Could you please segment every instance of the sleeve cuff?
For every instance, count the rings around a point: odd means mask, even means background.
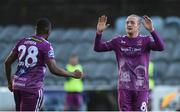
[[[156,31],[154,30],[151,32],[149,33],[153,34],[156,34]]]

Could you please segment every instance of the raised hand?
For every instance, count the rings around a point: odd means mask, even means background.
[[[99,16],[97,27],[97,33],[99,33],[99,34],[103,32],[109,25],[110,24],[106,24],[107,22],[107,16],[103,15],[100,17]]]
[[[154,29],[152,21],[146,14],[144,17],[143,15],[144,20],[143,25],[149,32],[152,32]]]
[[[76,71],[73,73],[74,78],[78,78],[76,79],[81,78],[85,75],[83,73],[78,70],[74,70]]]

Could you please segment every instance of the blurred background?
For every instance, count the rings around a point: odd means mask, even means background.
[[[58,65],[65,69],[67,63],[70,55],[74,53],[78,55],[80,63],[86,76],[83,80],[84,84],[84,91],[82,92],[83,98],[83,102],[81,106],[81,110],[118,110],[117,103],[117,81],[118,77],[117,72],[117,66],[114,53],[113,52],[97,53],[93,51],[93,42],[95,37],[96,27],[98,17],[104,14],[108,16],[108,22],[112,25],[103,33],[104,40],[108,40],[117,35],[121,34],[125,34],[125,29],[124,29],[126,17],[131,14],[136,14],[140,16],[146,15],[150,16],[153,21],[155,28],[162,37],[165,42],[165,50],[162,52],[151,52],[151,58],[152,64],[150,68],[151,74],[150,78],[152,82],[151,94],[150,97],[151,99],[149,107],[152,110],[176,110],[180,109],[180,97],[179,93],[180,87],[180,13],[177,11],[180,10],[180,0],[101,0],[1,0],[0,7],[0,11],[1,15],[0,20],[0,110],[14,110],[14,100],[12,94],[7,89],[7,82],[5,76],[3,63],[6,57],[14,45],[17,40],[34,33],[34,24],[38,18],[47,17],[53,24],[53,29],[49,39],[53,46],[55,51],[56,58]],[[66,93],[63,86],[66,79],[54,76],[47,70],[47,72],[44,83],[45,83],[45,93],[44,110],[64,110],[65,106],[65,99]],[[140,32],[145,35],[150,35],[143,27]],[[13,65],[13,74],[16,69],[16,64]]]

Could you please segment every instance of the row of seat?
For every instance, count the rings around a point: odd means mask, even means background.
[[[69,42],[73,43],[86,42],[92,43],[94,39],[96,31],[96,29],[94,28],[89,28],[82,30],[75,28],[65,29],[59,28],[57,28],[53,30],[49,38],[50,42],[59,43]],[[33,26],[27,25],[20,27],[20,28],[14,25],[11,26],[8,26],[4,28],[2,27],[0,27],[0,41],[11,43],[12,41],[14,42],[24,37],[26,37],[33,34],[34,32]],[[176,25],[167,25],[160,30],[157,29],[158,31],[161,35],[164,40],[171,41],[175,41],[175,43],[178,39],[180,42],[179,30],[180,28],[176,27]],[[123,33],[122,31],[123,30],[118,28],[112,29],[110,28],[106,30],[103,35],[105,40],[108,40],[115,36],[120,35],[124,35],[125,33],[125,28]],[[141,33],[145,35],[150,35],[143,27]],[[121,24],[120,26],[122,26]]]
[[[154,52],[154,50],[151,54],[151,59],[154,61],[160,61],[173,62],[180,61],[180,51],[179,47],[180,49],[180,44],[175,45],[172,43],[165,43],[165,50],[161,52]]]
[[[103,62],[99,63],[95,61],[91,61],[91,62],[82,63],[85,76],[86,83],[88,82],[90,83],[95,81],[95,82],[99,80],[104,80],[102,81],[107,83],[105,84],[111,83],[115,86],[116,83],[112,83],[115,82],[113,81],[118,79],[117,65],[116,63],[108,62]],[[180,62],[172,63],[170,64],[163,61],[159,61],[161,62],[155,62],[155,68],[154,66],[155,71],[155,75],[157,82],[158,80],[158,84],[166,84],[167,82],[170,83],[171,81],[172,85],[174,83],[180,83],[180,71],[179,66],[180,68]],[[50,73],[48,69],[47,69],[45,81],[45,85],[63,85],[65,78],[61,78],[53,75]],[[0,65],[1,70],[0,68],[0,85],[4,85],[8,83],[7,82],[5,79],[4,71],[2,63]],[[64,68],[66,63],[62,63],[58,62],[57,64],[61,67]],[[12,69],[13,69],[12,72],[13,74],[16,70],[16,66],[13,66]]]
[[[85,62],[93,60],[100,61],[115,61],[115,56],[113,52],[99,53],[95,52],[93,49],[93,43],[81,43],[77,44],[67,43],[63,43],[61,44],[53,44],[53,47],[55,52],[55,56],[57,60],[63,62],[67,62],[70,55],[72,54],[76,54],[80,57],[80,61],[85,61]],[[154,52],[154,50],[151,54],[151,59],[154,61],[160,61],[162,60],[167,62],[180,61],[180,43],[175,44],[171,42],[167,42],[169,43],[165,43],[165,50],[161,52]],[[3,61],[13,48],[14,44],[15,43],[8,44],[7,46],[7,43],[0,42],[0,49],[1,53],[0,57],[0,61]]]
[[[174,27],[174,29],[179,29],[180,23],[180,17],[175,16],[171,16],[164,18],[163,18],[159,16],[151,16],[153,17],[149,17],[151,18],[156,29],[160,31],[160,32],[164,31],[164,28],[168,28],[167,27],[171,29],[172,28]],[[117,29],[123,33],[125,32],[124,27],[126,23],[126,18],[128,17],[124,16],[123,17],[119,17],[116,21],[115,24],[115,28]],[[146,32],[144,28],[142,29],[145,33]],[[142,20],[142,22],[144,22],[143,18],[141,18]]]
[[[58,64],[64,68],[67,62],[69,57],[72,53],[76,53],[79,57],[80,61],[84,68],[84,71],[86,75],[85,82],[85,88],[91,88],[89,89],[101,87],[108,88],[115,88],[117,85],[117,81],[118,77],[117,72],[117,66],[115,56],[113,52],[99,53],[93,51],[93,43],[96,29],[91,28],[82,30],[74,28],[68,29],[57,28],[53,30],[49,38],[49,41],[52,42]],[[180,65],[180,43],[179,45],[180,39],[179,33],[172,28],[176,28],[172,25],[169,26],[163,27],[165,29],[158,33],[160,33],[165,41],[165,51],[161,52],[161,53],[152,51],[151,56],[151,60],[155,61],[155,70],[157,73],[157,79],[158,84],[179,84],[180,80],[180,73],[179,69]],[[10,51],[13,47],[16,41],[20,39],[23,35],[27,36],[33,33],[33,28],[31,25],[27,25],[20,27],[15,26],[0,27],[0,52],[1,50],[0,59],[0,68],[4,68],[3,67],[3,62]],[[58,85],[62,87],[65,80],[66,79],[53,76],[51,74],[48,70],[47,72],[47,76],[45,79],[45,85]],[[105,40],[109,40],[113,36],[118,34],[120,30],[108,29],[103,35]],[[4,70],[0,69],[0,85],[7,85],[7,81],[5,79]],[[14,65],[12,68],[15,73],[16,68]]]

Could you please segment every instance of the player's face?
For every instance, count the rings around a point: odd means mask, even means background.
[[[126,26],[125,24],[126,32],[129,34],[134,34],[139,32],[140,24],[138,20],[138,17],[132,16],[128,16],[126,20]]]

